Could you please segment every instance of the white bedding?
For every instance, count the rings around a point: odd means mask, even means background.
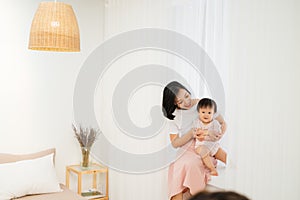
[[[63,191],[61,192],[51,193],[47,194],[31,195],[19,198],[17,199],[20,200],[86,200],[86,199],[80,196],[76,193],[67,188],[65,185],[62,184],[60,185]]]

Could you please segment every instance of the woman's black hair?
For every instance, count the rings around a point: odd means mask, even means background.
[[[191,94],[183,85],[176,81],[173,81],[166,85],[163,91],[162,110],[164,116],[171,120],[172,120],[176,117],[173,114],[173,113],[177,107],[175,104],[175,100],[176,96],[177,95],[179,90],[182,89],[186,90],[189,94]]]
[[[232,191],[221,191],[219,192],[201,192],[195,195],[188,200],[250,200],[247,197],[236,192]]]
[[[202,98],[198,103],[197,107],[197,111],[199,111],[200,108],[204,108],[208,107],[210,108],[214,108],[214,113],[218,112],[217,111],[217,105],[215,101],[209,98]]]

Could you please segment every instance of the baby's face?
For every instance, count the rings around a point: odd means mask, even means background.
[[[213,108],[207,107],[203,108],[200,108],[199,111],[199,116],[200,120],[204,123],[208,123],[212,121],[214,112],[214,108],[212,107]]]

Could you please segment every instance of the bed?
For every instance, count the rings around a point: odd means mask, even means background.
[[[86,199],[80,196],[76,193],[67,188],[65,185],[61,184],[60,185],[60,186],[63,191],[61,192],[45,194],[40,194],[24,196],[25,197],[18,198],[18,200],[86,200]]]
[[[40,200],[83,200],[85,199],[69,189],[63,184],[59,183],[54,166],[55,156],[55,149],[53,148],[42,151],[36,153],[19,155],[15,154],[0,153],[0,199]]]

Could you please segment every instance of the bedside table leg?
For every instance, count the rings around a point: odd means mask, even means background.
[[[81,195],[81,190],[82,184],[81,186],[82,182],[82,178],[81,174],[78,174],[78,189],[77,190],[79,195]]]
[[[97,187],[97,175],[94,171],[93,176],[93,189],[96,189]]]
[[[106,194],[107,198],[109,195],[109,185],[108,181],[109,183],[108,170],[106,173]],[[108,200],[108,197],[107,199]]]
[[[69,178],[70,174],[68,168],[66,171],[66,187],[69,188]]]

